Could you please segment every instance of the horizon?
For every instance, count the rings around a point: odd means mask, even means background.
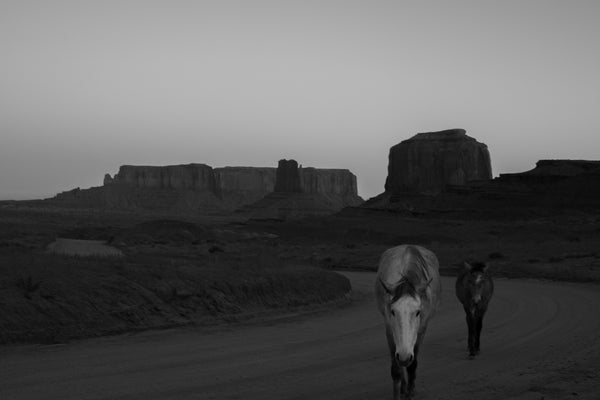
[[[588,1],[573,3],[540,0],[520,1],[392,2],[328,1],[318,2],[256,0],[252,2],[236,1],[170,2],[154,1],[96,2],[74,1],[35,2],[5,1],[0,4],[0,50],[5,57],[0,65],[0,200],[46,199],[66,190],[102,186],[104,174],[114,175],[121,165],[170,165],[200,163],[219,168],[227,166],[276,167],[278,159],[293,159],[307,167],[348,169],[357,177],[358,193],[364,200],[383,193],[390,147],[419,133],[462,127],[468,135],[489,147],[493,176],[531,170],[540,159],[599,160],[600,122],[596,115],[600,105],[600,57],[594,46],[599,33],[600,2]]]
[[[94,187],[104,186],[103,180],[106,175],[110,175],[113,179],[119,172],[120,168],[124,166],[147,167],[162,167],[194,164],[207,165],[213,169],[228,168],[270,168],[277,169],[277,164],[269,166],[265,165],[250,166],[246,165],[237,165],[235,164],[219,166],[210,165],[200,162],[188,162],[190,163],[178,164],[152,165],[134,164],[122,164],[116,168],[115,172],[106,172],[101,175],[101,181],[98,185],[94,185],[86,187],[75,187],[63,190],[68,191],[75,189],[82,189],[82,190]],[[31,197],[19,199],[15,198],[0,198],[0,201],[10,201],[33,200],[45,199],[51,197],[52,197],[64,191],[60,191],[46,196],[38,197]],[[541,160],[536,160],[531,168],[523,171],[515,171],[509,173],[514,173],[525,172],[536,167],[536,164],[541,161],[552,160],[586,161],[595,161],[600,162],[600,160],[567,159],[539,159]],[[305,165],[299,162],[299,167],[304,168],[335,169],[348,170],[355,175],[358,181],[359,177],[352,171],[347,168],[340,167],[338,168],[323,168]],[[384,192],[386,188],[382,188],[382,191],[369,197],[362,196],[359,190],[358,195],[364,199],[362,200],[367,200]],[[494,179],[505,173],[500,173],[492,175],[492,179]],[[387,168],[386,170],[386,178],[387,176]]]
[[[94,187],[104,186],[103,181],[99,184],[86,187],[75,187],[44,196],[19,198],[0,198],[0,201],[21,201],[46,199],[54,196],[62,192],[77,189],[85,190]],[[196,164],[207,165],[207,164],[199,162],[189,162],[191,163],[179,164],[153,165],[146,165],[138,164],[134,165],[130,164],[123,164],[118,167],[114,173],[106,172],[102,177],[102,181],[107,174],[113,179],[118,173],[120,168],[124,166],[147,167],[161,167]],[[532,167],[526,170],[495,174],[492,178],[493,179],[505,174],[525,172],[535,168],[538,162],[551,160],[584,161],[591,161],[600,162],[600,160],[567,159],[555,159],[544,159],[536,160]],[[277,165],[270,166],[262,165],[255,166],[237,165],[231,164],[233,165],[214,166],[209,164],[208,166],[214,169],[227,168],[270,168],[277,169]],[[355,175],[358,182],[358,176],[350,170],[342,167],[338,168],[322,168],[299,164],[301,168],[333,169],[348,170]],[[358,194],[363,200],[367,200],[380,194],[384,193],[385,189],[384,187],[381,192],[375,194],[369,197],[362,196],[359,190]]]

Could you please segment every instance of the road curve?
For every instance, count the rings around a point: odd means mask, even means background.
[[[60,346],[21,346],[0,348],[0,400],[30,399],[262,399],[332,399],[356,400],[390,398],[391,388],[388,359],[382,320],[377,313],[372,292],[374,273],[346,273],[353,285],[355,298],[352,304],[335,309],[271,322],[205,329],[179,329],[80,341]],[[600,286],[591,285],[496,279],[496,291],[484,323],[481,355],[475,360],[467,359],[465,315],[454,296],[453,279],[443,277],[443,296],[441,309],[431,322],[422,349],[417,380],[417,399],[538,399],[543,396],[548,399],[591,394],[600,386]]]

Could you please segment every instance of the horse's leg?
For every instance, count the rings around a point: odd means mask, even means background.
[[[400,400],[407,392],[407,368],[399,366],[395,360],[392,360],[391,372],[393,381],[393,400]]]
[[[418,362],[416,357],[416,353],[415,352],[415,357],[413,361],[406,369],[407,369],[408,381],[406,393],[407,399],[410,399],[414,393],[415,389],[416,370],[417,368]]]
[[[486,310],[479,311],[476,317],[475,328],[475,336],[474,349],[476,354],[480,354],[480,336],[482,328],[482,322],[485,311]]]
[[[474,336],[475,328],[474,319],[472,314],[470,310],[466,309],[466,319],[468,327],[468,348],[470,357],[475,355],[474,348]]]
[[[407,390],[407,397],[409,398],[414,394],[415,388],[416,371],[418,364],[418,356],[420,344],[423,338],[424,332],[422,332],[417,339],[414,349],[414,359],[412,363],[407,367],[408,383]]]
[[[405,367],[400,366],[397,362],[395,355],[395,344],[393,340],[393,337],[390,331],[386,329],[386,333],[391,360],[391,375],[393,382],[393,400],[400,400],[402,396],[406,392],[407,380],[407,372]]]

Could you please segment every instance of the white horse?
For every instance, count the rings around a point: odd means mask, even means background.
[[[391,373],[393,381],[393,399],[396,400],[402,397],[411,398],[414,392],[418,353],[429,321],[434,314],[439,305],[441,294],[441,285],[439,273],[439,262],[434,253],[427,249],[414,245],[402,245],[387,250],[381,256],[375,284],[375,290],[378,308],[385,321],[386,332],[391,358]]]

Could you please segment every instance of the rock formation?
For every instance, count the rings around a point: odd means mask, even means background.
[[[503,199],[533,206],[559,208],[565,209],[574,208],[584,209],[589,208],[598,209],[600,205],[600,161],[574,160],[539,160],[533,170],[520,173],[502,174],[483,188],[487,198]]]
[[[105,174],[103,182],[104,185],[109,185],[113,183],[113,179],[109,173]]]
[[[356,176],[348,170],[342,169],[319,169],[310,167],[306,168],[299,166],[295,160],[279,160],[274,191],[255,203],[242,208],[240,212],[248,214],[251,218],[262,219],[276,219],[280,220],[310,216],[331,214],[349,206],[356,206],[364,202],[357,194]]]
[[[350,198],[357,198],[357,183],[356,176],[348,170],[342,169],[320,169],[309,167],[307,168],[300,168],[299,171],[302,192],[307,193],[327,193]]]
[[[570,160],[539,160],[534,169],[519,173],[502,174],[493,180],[474,180],[462,185],[448,185],[444,191],[435,196],[411,193],[393,196],[385,193],[369,200],[363,204],[366,208],[409,213],[414,215],[439,213],[447,217],[454,215],[471,218],[479,217],[496,219],[538,217],[573,211],[597,213],[600,208],[600,161]]]
[[[520,173],[501,174],[499,181],[527,182],[537,183],[553,181],[559,181],[569,177],[584,176],[593,176],[600,175],[600,161],[576,160],[540,160],[536,163],[536,167],[532,170]]]
[[[293,160],[280,160],[278,168],[240,167],[213,168],[204,164],[196,164],[161,166],[137,166],[127,165],[121,166],[115,177],[105,174],[103,186],[86,189],[75,189],[61,193],[49,201],[61,206],[74,207],[132,210],[150,210],[171,213],[199,213],[210,214],[231,212],[243,206],[255,203],[269,194],[278,191],[286,196],[290,193],[305,194],[301,209],[320,208],[328,212],[350,205],[356,205],[362,201],[356,191],[356,177],[346,170],[302,168]]]
[[[225,167],[214,169],[216,184],[221,194],[222,204],[228,209],[235,209],[243,205],[255,202],[274,190],[276,177],[276,168],[268,167]]]
[[[295,160],[288,160],[282,159],[278,163],[274,192],[295,193],[328,194],[332,194],[342,196],[357,196],[357,187],[356,176],[346,169],[323,169],[311,167],[305,167],[299,166]]]
[[[470,181],[477,180],[488,180],[492,178],[490,156],[486,145],[466,135],[466,131],[462,129],[453,129],[436,132],[420,133],[392,147],[389,154],[388,174],[385,186],[386,193],[393,195],[408,193],[434,195],[439,193],[448,185],[463,185]]]
[[[157,166],[140,166],[124,165],[120,167],[118,172],[109,184],[119,184],[143,188],[176,189],[180,189],[208,191],[218,194],[218,189],[213,168],[204,164],[189,164],[185,165]],[[105,177],[105,184],[108,182]]]
[[[214,168],[216,183],[220,191],[259,191],[265,194],[273,191],[275,186],[276,172],[276,168],[266,167],[224,167],[222,168]]]
[[[136,210],[140,209],[164,212],[193,212],[218,213],[226,209],[221,200],[220,193],[212,167],[204,164],[188,164],[184,165],[156,166],[142,166],[124,165],[120,167],[118,173],[113,177],[106,173],[103,186],[86,189],[76,189],[58,194],[53,200],[62,206],[107,209]]]
[[[276,176],[276,181],[274,191],[276,192],[299,193],[303,191],[301,185],[300,172],[298,164],[295,160],[287,160],[283,159],[278,161],[278,166]]]

